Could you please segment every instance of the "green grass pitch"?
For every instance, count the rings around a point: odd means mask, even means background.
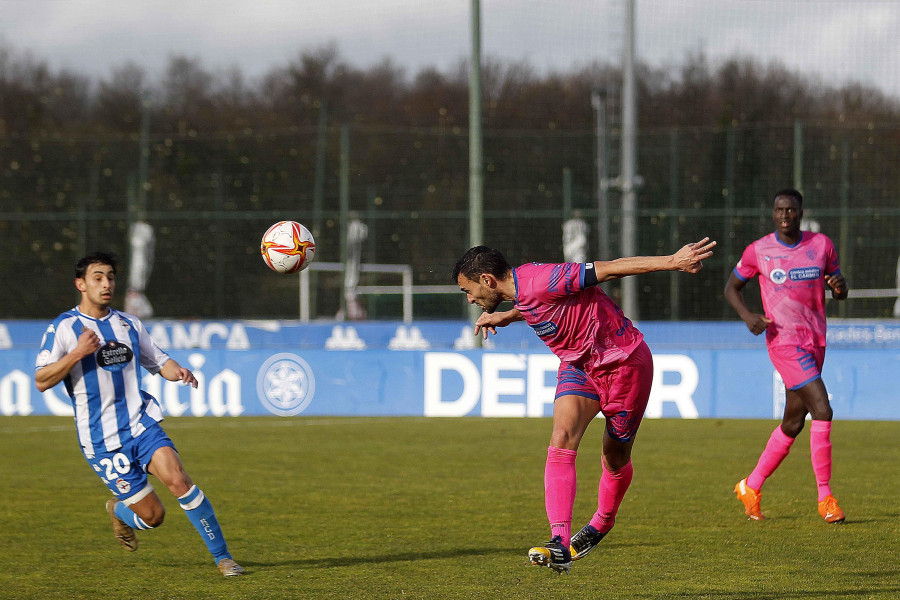
[[[845,525],[827,525],[817,516],[814,480],[809,462],[808,431],[802,433],[791,454],[765,487],[762,506],[768,521],[748,522],[731,488],[750,471],[776,422],[743,420],[644,420],[634,452],[635,476],[612,533],[566,577],[525,564],[526,548],[549,537],[543,503],[543,467],[551,424],[548,419],[309,418],[168,419],[164,425],[180,451],[187,470],[212,501],[235,559],[249,571],[245,577],[223,579],[173,497],[154,480],[168,510],[166,523],[158,530],[138,533],[141,546],[135,554],[126,553],[114,542],[103,505],[109,494],[78,452],[71,418],[4,417],[0,421],[0,598],[206,599],[359,598],[548,598],[786,600],[900,598],[900,501],[900,422],[836,422],[834,430],[834,492],[848,516]],[[578,529],[593,513],[600,467],[600,421],[589,430],[578,456],[579,489],[573,526]]]

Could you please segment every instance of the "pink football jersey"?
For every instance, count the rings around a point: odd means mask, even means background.
[[[755,241],[746,248],[733,272],[744,281],[758,275],[765,315],[774,322],[767,327],[766,340],[768,345],[824,346],[826,342],[826,320],[824,306],[825,276],[839,273],[840,269],[837,256],[832,241],[824,234],[803,231],[799,242],[792,246],[781,241],[774,232]]]
[[[584,371],[589,365],[598,366],[624,361],[643,340],[643,336],[624,315],[622,311],[598,286],[584,287],[585,268],[593,268],[593,264],[572,263],[550,264],[528,263],[513,270],[516,292],[515,306],[535,332],[560,359],[573,364]]]

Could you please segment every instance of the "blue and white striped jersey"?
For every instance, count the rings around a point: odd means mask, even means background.
[[[62,314],[53,321],[45,332],[36,362],[36,370],[58,361],[76,347],[78,338],[85,328],[93,330],[101,340],[101,348],[93,355],[86,356],[73,367],[63,381],[74,408],[76,427],[79,441],[86,456],[90,458],[97,452],[116,450],[131,439],[140,435],[146,428],[163,419],[162,411],[156,399],[140,389],[141,366],[156,375],[170,357],[157,346],[140,320],[132,315],[112,309],[103,319],[95,319],[81,313],[76,307]]]

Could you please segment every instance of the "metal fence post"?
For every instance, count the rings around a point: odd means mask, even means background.
[[[669,141],[670,166],[669,173],[669,203],[672,210],[670,236],[671,243],[670,245],[673,250],[680,247],[679,218],[678,213],[680,203],[679,168],[679,134],[677,127],[670,130]],[[670,275],[670,319],[676,322],[680,317],[680,290],[681,274],[673,271]]]

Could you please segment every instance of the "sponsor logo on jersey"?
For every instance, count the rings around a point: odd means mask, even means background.
[[[788,278],[792,281],[802,281],[815,280],[821,278],[821,268],[816,266],[812,267],[796,268],[790,270],[788,273]]]
[[[109,340],[97,353],[96,357],[98,365],[108,371],[116,372],[125,368],[132,360],[134,356],[132,350],[126,345],[114,340]]]
[[[550,321],[544,321],[531,326],[534,330],[537,335],[542,338],[551,336],[555,334],[558,329],[558,327],[554,322]]]
[[[770,280],[774,283],[779,285],[784,283],[787,278],[787,274],[782,268],[778,268],[771,271],[769,275]]]

